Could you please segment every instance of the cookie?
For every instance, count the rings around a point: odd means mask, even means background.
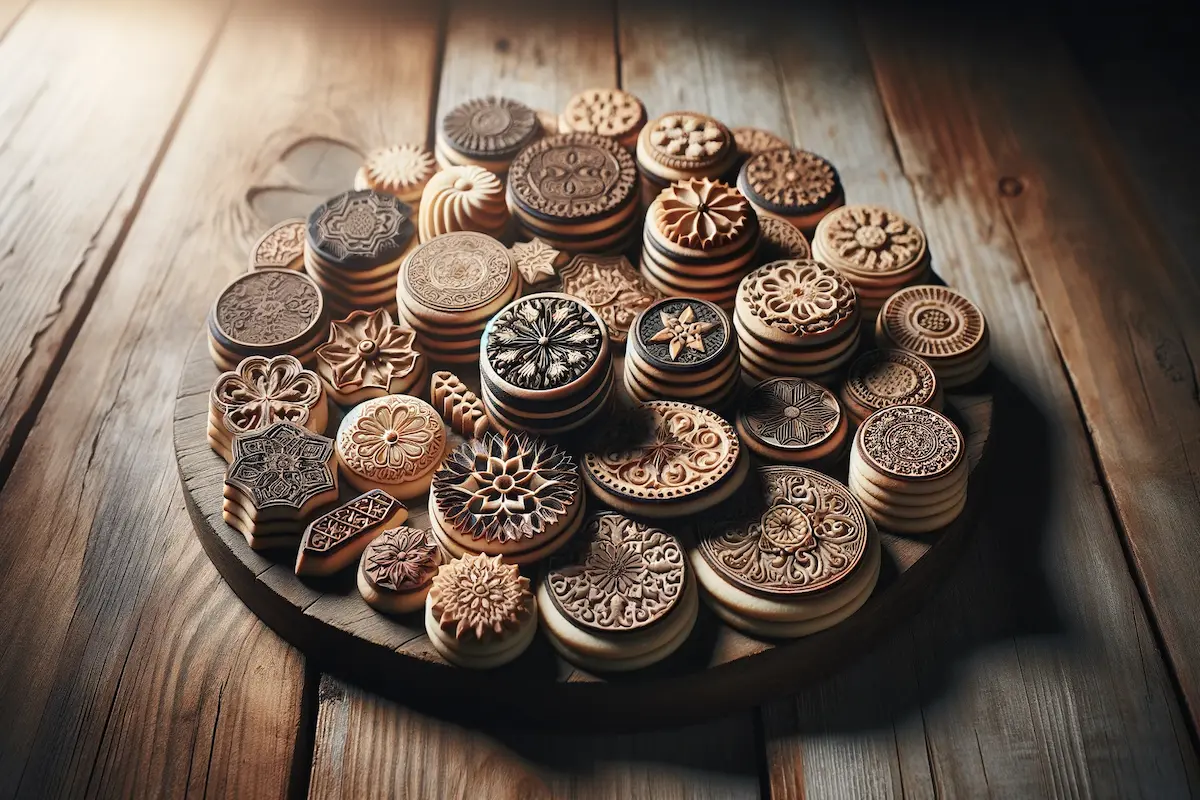
[[[762,152],[782,148],[790,148],[792,144],[778,135],[760,128],[744,126],[732,129],[738,154],[738,161],[739,165],[749,158]]]
[[[387,395],[363,402],[350,410],[340,424],[336,438],[338,462],[347,481],[361,491],[379,488],[402,500],[412,499],[427,491],[431,480],[447,449],[447,439],[445,427],[439,415],[428,403],[407,395]]]
[[[880,347],[894,347],[911,353],[925,360],[934,371],[943,387],[948,390],[968,384],[983,374],[989,362],[989,333],[984,316],[975,304],[959,293],[947,287],[931,285],[907,287],[896,292],[883,304],[876,322],[876,340]]]
[[[618,89],[588,89],[573,95],[568,101],[558,120],[558,129],[562,132],[576,132],[596,134],[612,138],[629,150],[634,149],[640,132],[647,120],[646,109],[641,100],[631,93]]]
[[[762,264],[783,260],[809,259],[813,257],[810,244],[802,231],[790,222],[778,217],[764,215],[759,218],[761,233],[761,241],[758,256]]]
[[[207,322],[210,352],[220,370],[232,370],[243,359],[249,356],[293,355],[306,364],[312,364],[314,350],[324,337],[328,317],[321,291],[311,278],[303,273],[286,269],[266,268],[239,276],[224,287],[210,310]]]
[[[304,244],[306,233],[306,221],[302,219],[289,219],[272,226],[259,238],[251,248],[249,258],[249,267],[251,271],[270,268],[278,268],[299,271],[303,269]]]
[[[303,576],[319,576],[333,574],[357,562],[368,545],[386,528],[401,524],[408,518],[408,511],[402,503],[381,490],[371,490],[313,520],[304,530],[295,562],[295,574]]]
[[[867,313],[873,317],[891,294],[903,287],[927,282],[930,276],[930,259],[925,235],[919,227],[890,209],[874,205],[855,204],[841,207],[831,212],[822,219],[815,232],[812,246],[814,258],[839,270],[855,285]]]
[[[354,405],[368,399],[389,394],[410,394],[422,387],[426,368],[425,358],[413,348],[415,333],[411,328],[395,325],[387,311],[380,309],[372,312],[354,311],[347,318],[331,322],[328,341],[316,349],[317,370],[326,389],[335,401],[342,405]]]
[[[468,668],[485,669],[499,666],[516,658],[527,648],[537,628],[537,605],[526,578],[520,575],[517,566],[505,563],[501,556],[465,555],[439,567],[426,599],[426,631],[435,649],[450,662]]]
[[[733,397],[740,375],[737,342],[729,317],[719,306],[703,300],[690,298],[666,298],[645,309],[633,323],[625,365],[626,389],[644,399],[678,399],[712,408],[726,404]]]
[[[922,359],[901,349],[870,350],[857,357],[850,365],[838,395],[855,423],[860,423],[874,411],[897,405],[919,405],[942,411],[943,394],[933,369]]]
[[[355,177],[355,189],[367,189],[391,195],[410,205],[419,204],[424,187],[438,168],[433,155],[425,147],[414,144],[404,144],[375,149],[368,153]]]
[[[384,530],[368,544],[360,559],[357,574],[357,586],[365,602],[377,611],[390,614],[408,613],[423,607],[435,574],[446,558],[431,532],[405,526]]]
[[[487,169],[499,176],[504,175],[513,159],[521,150],[540,136],[542,129],[535,112],[527,106],[509,98],[492,96],[468,100],[451,109],[439,122],[435,145],[435,157],[443,169],[454,166],[471,165]]]
[[[741,441],[765,461],[793,464],[830,465],[844,455],[849,439],[847,418],[834,394],[817,383],[799,378],[774,378],[758,384],[746,394],[741,404],[735,423]]]
[[[827,159],[809,151],[787,148],[776,148],[752,155],[742,166],[738,174],[737,186],[761,216],[773,215],[785,219],[807,234],[811,234],[821,219],[833,209],[844,203],[844,195],[838,172]]]
[[[480,438],[488,430],[489,424],[484,405],[480,399],[460,378],[448,371],[437,371],[431,376],[430,391],[431,404],[441,413],[443,419],[450,428],[466,438]]]
[[[644,309],[662,297],[661,293],[647,283],[624,256],[605,256],[582,254],[574,257],[559,273],[562,293],[576,297],[588,304],[604,320],[611,343],[623,347],[634,318]]]
[[[461,231],[474,231],[502,240],[509,237],[510,215],[506,205],[503,184],[496,174],[477,166],[466,165],[447,167],[432,177],[427,183],[422,193],[419,210],[419,226],[420,242],[424,244],[441,235]]]
[[[510,249],[514,263],[525,284],[530,287],[555,282],[558,277],[558,270],[567,263],[569,257],[565,252],[555,249],[542,240],[535,237],[531,241],[514,243]]]
[[[644,204],[649,205],[663,188],[676,181],[695,178],[717,179],[731,172],[737,158],[737,151],[732,132],[721,122],[710,116],[696,112],[680,111],[662,115],[648,122],[639,133],[635,147],[638,166],[642,177],[642,195]]]
[[[318,434],[324,434],[328,423],[328,407],[324,391],[315,373],[304,368],[296,358],[286,355],[273,357],[252,356],[240,362],[236,370],[221,373],[214,383],[209,396],[208,436],[210,446],[229,461],[232,457],[233,436],[265,427],[279,421],[290,421]]]

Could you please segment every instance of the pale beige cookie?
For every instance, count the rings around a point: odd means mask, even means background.
[[[439,235],[460,231],[475,231],[500,239],[507,238],[510,221],[510,215],[506,204],[504,186],[494,173],[477,166],[451,166],[434,175],[427,183],[422,193],[418,217],[420,240],[423,245]]]
[[[960,516],[966,505],[966,494],[964,493],[954,505],[948,509],[931,513],[923,517],[900,517],[878,507],[864,502],[864,506],[880,528],[897,533],[910,534],[926,534],[935,532],[947,526]]]
[[[481,332],[488,319],[513,299],[520,287],[520,276],[507,249],[494,238],[478,232],[463,231],[443,235],[424,243],[410,254],[400,270],[396,297],[405,317],[414,325],[422,345],[439,342],[449,329],[459,332]]]
[[[418,391],[425,372],[424,357],[413,348],[415,335],[412,329],[395,325],[387,311],[381,309],[372,312],[354,311],[345,319],[331,322],[329,340],[316,349],[318,372],[331,397],[341,405],[352,405],[374,397]]]
[[[541,284],[554,282],[558,275],[558,269],[565,265],[569,257],[566,253],[552,247],[542,240],[535,237],[531,241],[515,243],[510,249],[514,262],[526,285],[531,287]]]
[[[779,260],[813,259],[811,247],[803,232],[793,224],[781,218],[764,215],[758,219],[762,233],[762,239],[759,250],[759,258],[763,264]]]
[[[368,153],[356,177],[355,189],[370,189],[392,195],[405,202],[412,204],[419,203],[424,187],[438,168],[432,153],[420,145],[406,144],[376,149]]]
[[[964,462],[944,479],[931,485],[916,483],[907,484],[893,481],[886,487],[880,483],[889,483],[877,474],[871,475],[864,465],[861,457],[855,449],[851,454],[848,477],[856,495],[865,502],[876,501],[879,506],[891,509],[904,507],[916,510],[933,507],[949,508],[965,491],[969,470]]]
[[[906,284],[927,267],[929,259],[925,235],[921,229],[897,213],[881,206],[856,204],[847,205],[830,212],[817,227],[812,246],[817,259],[843,272],[855,285],[869,288],[876,285],[885,285],[896,289]]]
[[[642,129],[637,139],[636,148],[638,163],[646,179],[661,187],[674,181],[694,177],[716,178],[729,172],[737,157],[737,149],[732,132],[721,122],[710,116],[696,112],[680,111],[662,115],[648,122]]]
[[[521,654],[532,640],[537,624],[536,601],[529,587],[529,580],[519,574],[517,566],[504,563],[502,556],[465,555],[439,567],[426,600],[426,630],[435,649],[450,662],[469,668],[490,668],[512,660]]]
[[[866,419],[856,434],[856,449],[869,473],[903,485],[914,483],[927,484],[954,475],[956,469],[965,462],[965,439],[956,425],[939,412],[921,406],[894,406],[876,412]]]
[[[347,480],[360,491],[379,488],[402,500],[414,498],[425,492],[447,449],[447,438],[444,424],[435,409],[420,399],[406,395],[387,395],[366,401],[350,410],[340,424],[336,438],[338,461]]]
[[[373,539],[388,527],[402,524],[408,518],[408,511],[404,505],[383,491],[372,490],[320,516],[305,528],[295,563],[295,574],[317,576],[333,574],[356,562]]]
[[[434,372],[431,378],[430,393],[432,405],[441,412],[444,421],[454,430],[466,438],[481,438],[488,429],[488,421],[483,403],[476,394],[467,387],[460,378],[448,371]]]
[[[304,265],[303,259],[306,230],[306,221],[302,219],[289,219],[272,226],[257,240],[250,250],[249,267],[251,271],[268,268],[281,268],[296,271],[302,270]]]
[[[859,317],[856,294],[850,282],[835,269],[811,260],[789,260],[773,262],[757,269],[742,279],[737,293],[736,312],[737,319],[753,337],[775,344],[795,345],[802,341],[813,344],[845,335],[846,329],[858,326]]]
[[[634,94],[618,89],[588,89],[576,94],[569,99],[558,121],[558,128],[564,132],[570,131],[592,133],[614,138],[629,150],[636,146],[638,135],[646,123],[647,117],[645,106]]]
[[[357,586],[366,603],[379,612],[392,614],[408,613],[423,607],[434,576],[446,558],[431,532],[408,527],[396,527],[384,531],[371,541],[362,555],[357,573]]]

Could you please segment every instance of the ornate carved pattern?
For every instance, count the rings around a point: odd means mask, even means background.
[[[329,341],[316,349],[316,356],[330,367],[335,388],[340,392],[347,393],[368,387],[391,391],[392,382],[410,376],[417,370],[422,355],[413,350],[414,331],[395,325],[389,313],[384,308],[372,312],[354,311],[346,319],[332,322]]]
[[[563,119],[571,131],[594,133],[610,137],[621,138],[639,129],[645,121],[645,110],[640,100],[635,96],[619,89],[591,89],[576,94],[568,102],[563,114]]]
[[[790,260],[769,263],[744,277],[739,287],[739,293],[748,311],[767,325],[784,333],[795,335],[813,335],[825,333],[834,329],[857,313],[857,298],[851,283],[835,269],[812,260]]]
[[[226,474],[226,483],[241,491],[258,510],[274,505],[298,510],[315,497],[337,488],[335,472],[331,465],[333,454],[333,441],[289,422],[278,422],[264,428],[235,436],[232,448],[232,460]]]
[[[860,429],[858,441],[860,452],[870,464],[886,474],[902,478],[916,479],[933,477],[947,473],[956,467],[964,455],[965,447],[963,436],[957,427],[940,413],[927,408],[916,406],[896,406],[877,411],[866,419]]]
[[[564,386],[583,376],[599,357],[604,337],[598,316],[581,302],[567,298],[533,295],[516,301],[493,318],[486,332],[484,350],[488,363],[498,376],[515,386],[532,390],[549,390]]]
[[[373,489],[334,509],[319,517],[307,527],[301,547],[305,551],[318,554],[328,553],[344,545],[360,535],[373,529],[405,506],[382,490]]]
[[[936,376],[928,364],[919,358],[904,351],[891,349],[871,351],[856,359],[849,368],[845,384],[845,391],[848,397],[867,408],[876,410],[897,405],[928,405],[933,399],[937,390]]]
[[[543,138],[527,147],[513,160],[508,177],[509,192],[519,205],[553,218],[575,220],[603,215],[626,204],[633,196],[637,178],[636,164],[632,156],[614,140],[605,136],[587,133],[570,133]]]
[[[460,378],[448,371],[434,372],[431,381],[431,399],[433,406],[439,410],[448,425],[463,436],[469,438],[479,438],[487,431],[490,424],[482,400],[466,386]]]
[[[778,595],[805,595],[829,588],[848,576],[861,561],[867,547],[869,526],[861,506],[841,483],[814,470],[796,467],[763,467],[760,471],[767,509],[748,518],[721,523],[699,541],[699,552],[711,567],[734,584],[754,592]]]
[[[490,632],[498,636],[525,623],[532,614],[533,600],[528,578],[522,577],[517,566],[503,563],[502,558],[468,554],[440,567],[433,580],[429,595],[431,616],[441,627],[460,639],[473,634],[476,639],[482,639]]]
[[[268,347],[287,343],[312,329],[323,313],[323,301],[317,286],[303,272],[264,270],[243,275],[236,279],[222,292],[215,305],[214,314],[215,325],[224,336],[238,344],[249,347]]]
[[[562,292],[579,298],[587,303],[598,313],[605,323],[611,340],[618,343],[625,343],[631,324],[639,312],[662,297],[661,293],[649,284],[624,256],[603,256],[579,254],[560,272]]]
[[[270,358],[259,356],[248,357],[239,364],[236,370],[222,373],[213,386],[211,397],[218,410],[223,410],[223,425],[232,434],[243,433],[261,428],[279,421],[289,421],[301,426],[306,426],[314,409],[325,400],[317,374],[307,369],[293,356],[284,355]]]
[[[725,477],[735,466],[740,450],[740,444],[732,427],[715,413],[695,405],[670,401],[652,401],[639,405],[626,419],[618,420],[618,428],[605,434],[606,450],[585,453],[584,464],[592,479],[611,492],[648,501],[681,499],[702,492]]]
[[[746,230],[749,217],[753,213],[744,196],[734,188],[725,183],[702,178],[679,181],[666,188],[655,201],[651,212],[658,230],[666,240],[682,247],[703,250],[711,250],[734,241]]]
[[[392,195],[370,190],[354,190],[337,195],[315,209],[310,215],[308,223],[308,235],[311,246],[322,255],[339,262],[352,259],[374,262],[392,261],[402,254],[415,233],[411,218],[411,209]]]
[[[757,385],[745,400],[743,418],[749,433],[769,446],[780,449],[802,449],[812,447],[829,438],[837,428],[842,413],[837,400],[827,389],[811,381],[795,378],[775,378]]]
[[[541,535],[561,520],[578,498],[580,481],[577,464],[571,455],[545,440],[520,432],[511,432],[502,436],[490,432],[481,439],[464,443],[452,452],[434,476],[432,492],[439,512],[460,532],[485,541],[515,542]]]
[[[440,418],[432,407],[417,398],[405,395],[387,395],[364,403],[352,410],[338,436],[338,451],[346,467],[363,476],[385,484],[404,483],[426,474],[442,455],[445,447],[445,428]]]
[[[434,156],[423,147],[412,144],[405,144],[378,149],[368,153],[364,163],[364,173],[370,185],[378,191],[396,195],[409,193],[424,185],[437,170],[437,166]]]
[[[964,296],[944,286],[924,285],[905,288],[895,293],[884,305],[880,313],[880,323],[887,338],[897,346],[923,357],[946,358],[968,353],[980,344],[985,332],[985,320],[978,308]]]
[[[564,257],[562,251],[556,250],[540,239],[535,238],[528,242],[518,242],[512,246],[511,251],[515,264],[526,284],[531,286],[553,280],[557,277],[556,267]]]
[[[761,129],[752,127],[740,127],[732,130],[738,150],[742,153],[751,156],[769,150],[790,147],[790,143],[774,133]]]
[[[777,260],[794,260],[811,258],[811,247],[803,233],[791,223],[778,217],[760,216],[759,221],[762,236],[759,255],[766,262]]]
[[[580,543],[571,557],[552,558],[546,579],[550,596],[566,617],[577,625],[605,632],[615,632],[641,629],[665,617],[675,606],[682,595],[686,584],[685,554],[677,539],[664,531],[613,513],[603,513],[593,517],[576,537]]]
[[[728,330],[717,310],[708,304],[690,300],[672,300],[657,307],[657,318],[648,314],[642,325],[642,344],[650,354],[660,360],[675,363],[701,363],[722,350],[728,338]]]
[[[820,229],[821,251],[835,255],[834,266],[856,272],[875,274],[887,274],[901,272],[914,268],[923,260],[926,253],[926,240],[922,231],[900,215],[879,206],[861,205],[850,205],[834,210],[824,219]]]
[[[412,299],[427,307],[447,312],[468,311],[484,306],[500,297],[513,279],[513,263],[508,251],[492,237],[477,232],[459,232],[438,237],[422,245],[409,256],[402,269],[403,288]]]
[[[680,170],[696,170],[714,166],[720,163],[727,157],[734,145],[732,134],[724,124],[709,116],[688,112],[677,112],[662,116],[650,123],[648,138],[648,155],[655,161],[668,168]]]
[[[367,577],[374,586],[393,592],[404,592],[416,590],[431,582],[443,560],[443,554],[431,532],[404,526],[383,531],[369,544],[363,555],[363,569]]]
[[[801,209],[817,207],[829,201],[836,191],[839,184],[836,171],[828,161],[820,156],[803,150],[777,149],[762,152],[750,158],[744,167],[745,187],[751,195],[764,204],[782,209]]]
[[[306,231],[306,224],[304,220],[295,219],[282,222],[268,230],[256,244],[251,258],[255,269],[266,268],[289,268],[303,257]]]
[[[469,100],[452,109],[443,119],[441,127],[443,135],[456,151],[484,159],[503,157],[517,152],[535,136],[539,129],[537,117],[533,110],[521,103],[504,97],[488,97]]]

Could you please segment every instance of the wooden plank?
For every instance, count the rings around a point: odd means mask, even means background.
[[[533,798],[759,798],[755,734],[748,716],[668,732],[618,736],[594,736],[583,732],[554,736],[503,729],[478,731],[417,714],[327,676],[322,679],[310,800],[406,797],[451,797],[525,800]]]
[[[1002,217],[993,193],[997,180],[980,160],[978,131],[960,118],[971,94],[928,96],[926,85],[910,79],[890,95],[889,105],[911,102],[898,156],[856,23],[840,11],[773,15],[774,35],[761,40],[779,64],[784,94],[773,102],[789,111],[794,140],[831,158],[843,172],[849,201],[883,202],[924,222],[938,272],[980,302],[993,326],[993,345],[1005,379],[998,390],[988,525],[979,531],[958,572],[914,622],[904,626],[858,667],[798,697],[767,706],[763,716],[771,791],[782,797],[1047,795],[1095,792],[1118,795],[1177,796],[1196,788],[1196,759],[1092,467],[1086,439],[1050,335],[1012,239],[993,222]],[[630,80],[655,69],[691,75],[700,49],[679,30],[623,5],[620,21],[631,30],[653,29],[660,46],[642,56],[623,35],[624,86],[660,108],[654,84]],[[942,44],[916,36],[904,41],[906,57],[920,56],[925,80],[954,75],[960,65],[937,62]],[[703,51],[711,73],[719,76],[728,56],[718,42]],[[881,22],[873,44],[903,40]],[[882,80],[898,64],[879,65]]]
[[[1,485],[82,317],[110,265],[111,254],[125,234],[224,11],[224,3],[183,3],[168,7],[144,0],[39,0],[21,14],[24,2],[0,2],[0,72],[6,89],[0,95],[0,255],[0,459]]]
[[[246,249],[263,228],[248,199],[302,143],[332,139],[352,150],[394,138],[424,135],[423,124],[411,125],[411,109],[430,106],[438,26],[432,14],[420,8],[363,9],[344,3],[335,7],[283,5],[240,9],[233,15],[126,241],[51,391],[0,499],[6,542],[0,569],[10,601],[0,612],[0,703],[6,723],[0,734],[0,795],[144,795],[284,796],[288,791],[301,724],[302,664],[299,656],[263,627],[220,582],[191,531],[170,454],[170,414],[180,367],[218,287],[244,268]]]

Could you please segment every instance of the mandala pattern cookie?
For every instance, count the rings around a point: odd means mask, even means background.
[[[740,284],[739,302],[743,302],[751,315],[765,325],[792,336],[807,336],[827,334],[853,319],[856,308],[856,297],[852,285],[836,270],[811,260],[794,260],[770,263],[748,275]]]
[[[630,201],[636,187],[637,172],[633,158],[611,139],[597,134],[573,133],[543,138],[524,149],[512,163],[508,178],[509,191],[519,207],[529,213],[560,221],[589,219],[603,216]]]
[[[898,214],[880,206],[864,205],[848,205],[832,212],[822,221],[815,238],[824,262],[846,273],[880,277],[905,273],[922,265],[927,253],[925,235],[919,228]]]
[[[346,192],[332,198],[316,208],[308,218],[308,246],[325,264],[348,269],[369,269],[395,261],[403,255],[415,235],[409,207],[390,195],[368,190]]]
[[[403,523],[408,515],[405,505],[381,490],[372,490],[322,515],[308,525],[302,537],[295,565],[296,575],[327,575],[335,573],[357,561],[370,542],[388,526]]]
[[[483,349],[487,365],[497,377],[518,388],[538,391],[560,389],[583,377],[598,361],[606,341],[601,318],[584,303],[561,295],[545,294],[526,297],[509,306],[489,323]]]
[[[404,295],[424,308],[455,314],[474,311],[488,305],[504,295],[506,289],[513,283],[514,265],[506,249],[492,238],[479,233],[462,233],[426,243],[414,252],[405,265],[401,275]]]
[[[268,229],[250,249],[249,266],[252,271],[267,268],[278,268],[298,271],[303,269],[303,260],[306,231],[306,221],[302,219],[289,219],[275,225]]]
[[[905,351],[891,349],[868,351],[851,363],[840,393],[843,402],[858,423],[875,411],[897,405],[916,405],[929,407],[941,411],[942,393],[933,369],[922,359]]]
[[[356,189],[369,189],[394,196],[407,203],[417,203],[427,182],[437,170],[437,165],[432,153],[421,146],[413,144],[405,144],[376,149],[368,153],[356,179]]]
[[[443,117],[439,129],[439,143],[445,145],[448,155],[469,159],[508,162],[524,147],[537,137],[539,130],[538,120],[534,111],[522,103],[503,97],[485,97],[466,101],[454,108]]]
[[[844,455],[848,441],[849,425],[837,399],[830,391],[816,383],[800,378],[775,378],[760,383],[752,389],[742,402],[735,424],[743,443],[765,460],[792,464],[829,465]]]
[[[641,310],[662,297],[661,293],[645,281],[624,256],[577,255],[560,273],[562,292],[582,300],[598,313],[605,323],[611,342],[624,345],[631,324]]]
[[[427,183],[421,196],[419,214],[420,243],[427,243],[440,235],[460,231],[475,231],[499,239],[507,239],[510,217],[506,204],[504,187],[497,175],[479,166],[464,165],[447,167],[433,176]]]
[[[760,259],[765,263],[780,260],[806,260],[812,258],[812,252],[808,241],[802,232],[792,223],[777,217],[765,216],[759,218],[762,235],[762,242],[760,248]]]
[[[338,458],[347,480],[362,491],[380,487],[401,500],[418,496],[427,489],[433,473],[445,453],[447,442],[444,424],[435,410],[423,401],[409,395],[387,395],[361,403],[349,412],[340,425],[337,437]]]
[[[285,269],[268,268],[238,276],[221,291],[208,317],[209,345],[215,362],[222,370],[231,370],[245,357],[290,354],[305,362],[310,362],[316,346],[323,341],[326,316],[324,300],[318,286],[305,274]]]
[[[434,576],[446,558],[431,531],[402,526],[385,530],[370,542],[361,558],[358,574],[358,587],[365,601],[377,610],[386,613],[405,613],[421,607],[424,603]]]
[[[944,388],[950,389],[970,382],[981,375],[989,361],[989,337],[985,319],[977,306],[958,292],[943,286],[922,285],[908,287],[895,292],[882,306],[876,324],[876,337],[879,344],[904,350],[924,359],[933,369]]]
[[[646,109],[638,97],[619,89],[590,89],[578,93],[570,99],[560,117],[559,126],[563,131],[591,133],[613,138],[627,148],[634,148],[638,134],[646,122]]]
[[[356,311],[345,319],[331,322],[329,341],[316,349],[318,370],[327,388],[337,402],[347,405],[387,394],[409,393],[424,377],[424,359],[413,347],[415,334],[411,329],[395,325],[387,311],[380,309],[372,312]]]
[[[842,187],[837,171],[829,161],[811,152],[786,148],[780,148],[761,152],[749,158],[742,166],[738,178],[738,187],[761,214],[774,214],[786,219],[804,231],[812,231],[824,215],[844,202]]]
[[[863,424],[857,437],[860,453],[868,464],[881,474],[902,480],[929,479],[948,474],[963,461],[965,454],[965,441],[957,427],[940,413],[927,408],[915,406],[898,406],[884,409],[871,415]]]
[[[441,566],[433,579],[426,602],[426,631],[438,652],[450,662],[469,668],[491,668],[513,660],[521,654],[532,640],[537,624],[537,605],[529,586],[529,580],[519,574],[518,566],[504,563],[500,556],[474,555],[469,554]]]

